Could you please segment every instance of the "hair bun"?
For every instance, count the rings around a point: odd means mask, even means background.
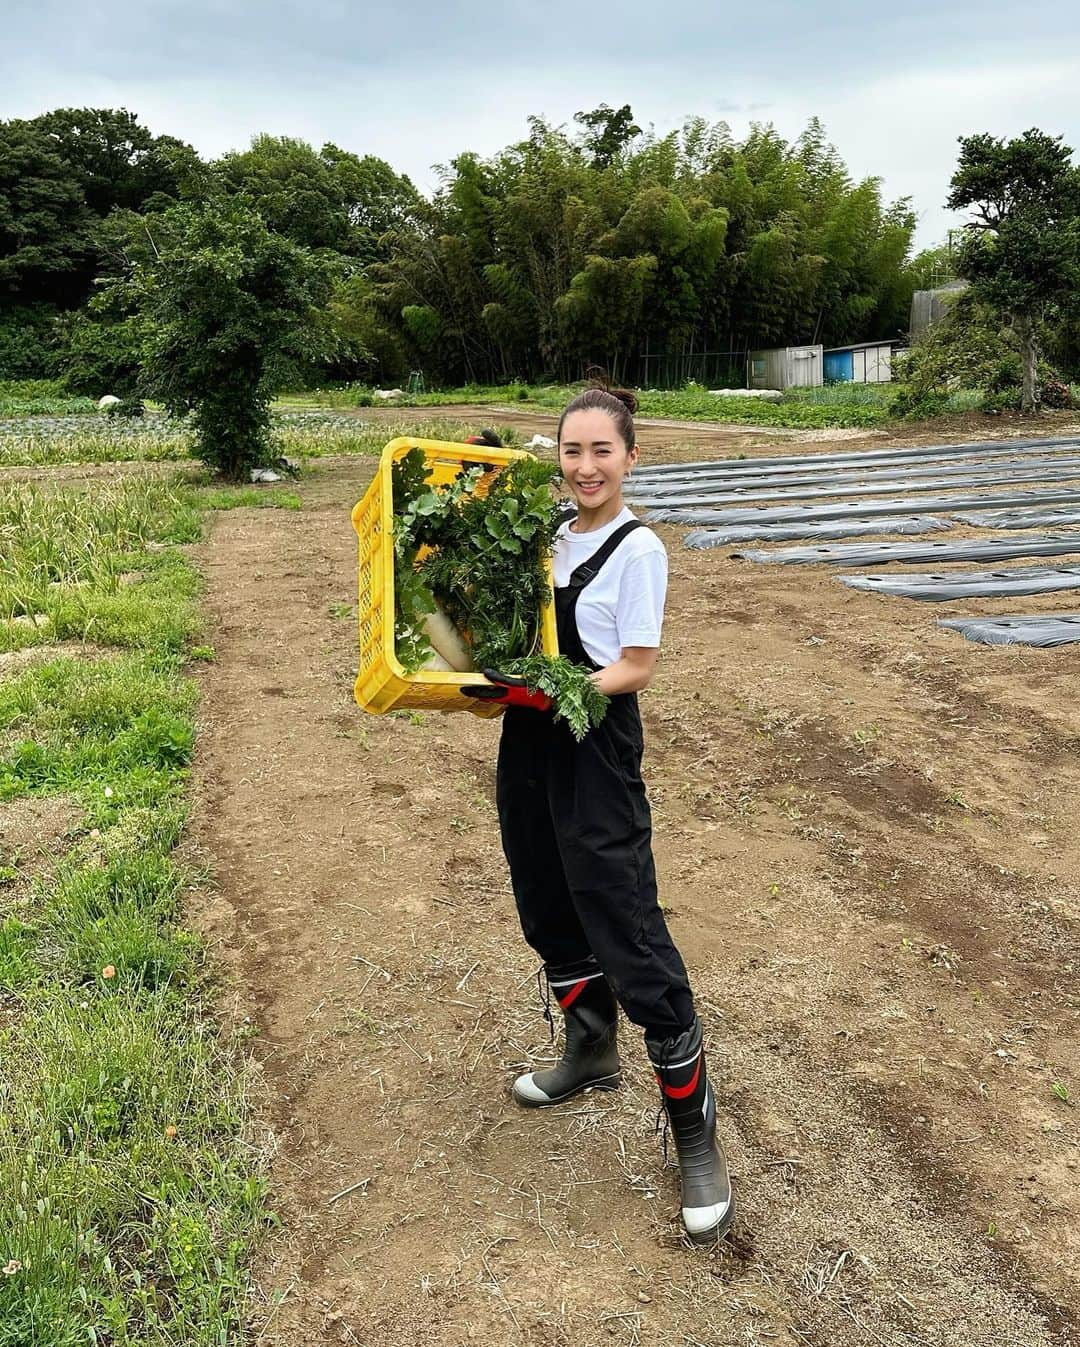
[[[632,416],[638,412],[638,399],[635,393],[631,390],[620,388],[609,387],[605,390],[611,396],[615,398],[626,406]]]

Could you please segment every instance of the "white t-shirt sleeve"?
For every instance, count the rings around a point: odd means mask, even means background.
[[[635,647],[659,648],[660,644],[667,584],[667,555],[661,546],[630,559],[622,571],[616,613],[616,629],[620,648]]]

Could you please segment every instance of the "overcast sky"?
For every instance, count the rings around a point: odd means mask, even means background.
[[[511,0],[483,5],[470,0],[404,0],[231,3],[227,0],[6,0],[0,46],[0,118],[29,117],[58,106],[126,107],[153,131],[187,139],[206,157],[245,146],[256,132],[288,135],[381,156],[427,190],[437,181],[430,167],[468,148],[485,156],[524,136],[529,114],[568,124],[577,110],[630,102],[638,123],[664,134],[690,114],[728,122],[738,136],[754,121],[770,121],[789,139],[817,114],[855,177],[881,176],[887,200],[910,195],[919,218],[918,246],[939,242],[952,220],[942,207],[960,135],[983,131],[1009,137],[1034,124],[1080,148],[1080,5],[1062,0],[918,0],[834,3],[769,0],[718,5],[629,1],[616,5]]]

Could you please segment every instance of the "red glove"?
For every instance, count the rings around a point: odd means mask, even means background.
[[[485,668],[482,672],[488,681],[485,685],[467,686],[461,689],[464,695],[509,706],[525,707],[539,711],[548,711],[552,705],[551,697],[541,691],[529,692],[525,678],[503,674]]]
[[[477,433],[467,436],[464,442],[470,445],[485,445],[489,447],[502,447],[502,441],[500,436],[492,429],[484,429]]]

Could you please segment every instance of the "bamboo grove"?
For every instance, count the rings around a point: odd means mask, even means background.
[[[419,368],[431,385],[579,377],[590,363],[644,386],[671,385],[691,376],[722,383],[752,347],[815,341],[834,343],[899,336],[921,266],[910,258],[915,217],[908,201],[886,202],[878,178],[854,181],[817,119],[792,143],[764,124],[738,140],[725,124],[693,119],[669,136],[640,131],[628,106],[578,114],[572,129],[530,119],[527,136],[486,160],[468,151],[438,169],[437,188],[426,195],[384,161],[327,144],[319,150],[295,139],[258,136],[248,148],[207,164],[180,140],[150,134],[131,113],[70,109],[0,125],[0,377],[58,374],[91,392],[117,382],[131,336],[114,282],[155,241],[156,219],[184,202],[248,209],[307,254],[323,279],[309,321],[319,334],[304,360],[276,371],[284,383],[352,380],[392,384]]]

